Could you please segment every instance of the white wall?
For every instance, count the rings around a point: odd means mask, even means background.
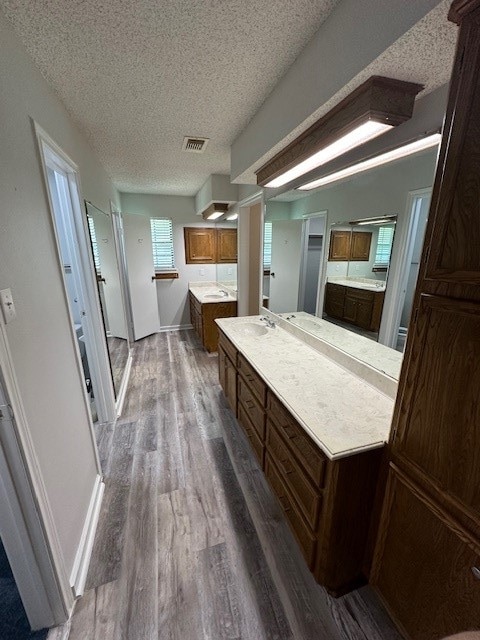
[[[216,264],[190,265],[185,263],[184,226],[210,227],[215,225],[203,221],[195,212],[195,198],[185,196],[168,196],[149,194],[121,193],[121,208],[124,213],[143,215],[149,217],[167,217],[173,220],[173,235],[175,263],[179,273],[179,279],[157,281],[157,289],[160,323],[161,329],[174,328],[190,325],[188,294],[188,283],[194,281],[216,281],[217,276]],[[221,226],[235,226],[225,224]],[[229,265],[234,269],[236,265]]]
[[[8,339],[28,422],[68,572],[72,567],[96,476],[96,467],[81,376],[77,364],[60,267],[57,257],[52,225],[31,120],[35,119],[58,144],[79,166],[84,196],[105,210],[109,210],[109,198],[117,198],[108,177],[85,140],[27,55],[5,18],[0,12],[0,120],[3,124],[0,148],[0,202],[0,289],[11,287],[17,313],[17,319],[6,327]]]

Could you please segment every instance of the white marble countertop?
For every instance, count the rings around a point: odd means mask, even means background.
[[[189,290],[201,304],[225,302],[232,302],[237,300],[236,290],[221,283],[211,282],[204,282],[198,283],[191,282],[189,285]]]
[[[382,344],[338,326],[328,321],[304,312],[281,313],[279,316],[286,319],[293,324],[323,340],[383,373],[393,379],[398,381],[402,364],[403,354]]]
[[[393,399],[384,394],[351,372],[280,327],[263,331],[263,335],[254,335],[261,331],[252,327],[265,327],[259,316],[217,319],[217,324],[237,348],[249,361],[262,378],[328,457],[334,459],[349,456],[363,451],[382,447],[388,439],[394,403]]]
[[[338,284],[343,286],[367,290],[372,291],[382,292],[386,290],[386,285],[384,281],[364,278],[353,279],[347,278],[335,277],[329,276],[327,282],[334,284]]]

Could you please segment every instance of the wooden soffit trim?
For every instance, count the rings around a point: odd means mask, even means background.
[[[210,215],[216,211],[221,211],[225,215],[228,211],[229,207],[229,203],[213,203],[206,208],[202,213],[203,220],[207,220]],[[211,220],[212,223],[216,220]]]
[[[458,26],[466,16],[480,7],[480,0],[454,0],[449,10],[448,19],[452,22],[456,23]]]
[[[402,123],[411,118],[416,95],[423,89],[423,85],[379,76],[372,76],[319,120],[257,171],[257,184],[263,186],[272,180],[369,119],[394,126]]]

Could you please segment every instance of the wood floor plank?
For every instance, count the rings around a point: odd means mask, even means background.
[[[175,396],[171,393],[164,393],[159,398],[159,404],[157,418],[158,440],[159,465],[158,493],[166,493],[180,489],[185,487],[185,476],[176,409]]]
[[[118,581],[118,613],[115,626],[115,638],[128,640],[133,639],[156,640],[158,636],[158,585],[157,576],[158,554],[157,519],[157,495],[158,457],[156,452],[135,454],[133,466],[133,476],[128,509],[128,515],[122,561],[122,571]]]
[[[80,599],[75,610],[75,614],[72,619],[68,640],[111,640],[120,640],[115,634],[115,620],[117,612],[117,595],[118,586],[117,582],[112,582],[89,591]]]

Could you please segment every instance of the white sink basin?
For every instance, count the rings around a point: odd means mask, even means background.
[[[206,299],[219,300],[224,299],[224,300],[228,299],[228,296],[223,294],[218,294],[212,293],[210,294],[205,294],[204,297]]]
[[[253,323],[246,323],[238,326],[238,332],[242,334],[242,335],[259,337],[267,334],[269,330],[265,326]]]

